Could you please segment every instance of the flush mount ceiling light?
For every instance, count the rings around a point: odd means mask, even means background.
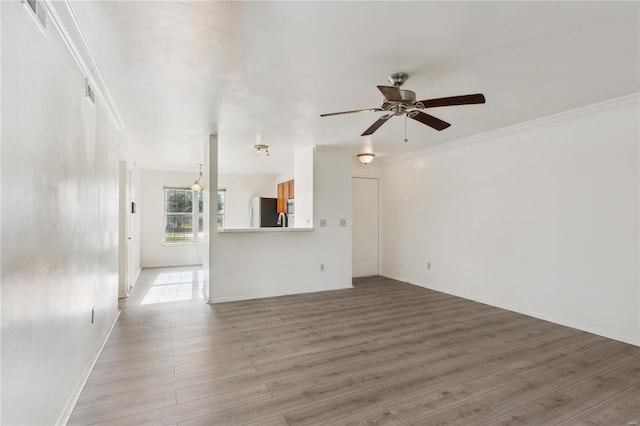
[[[199,191],[203,190],[203,186],[201,182],[203,175],[202,168],[203,164],[201,163],[200,162],[199,167],[200,167],[199,176],[195,181],[193,185],[191,185],[191,190],[198,191]]]
[[[256,150],[255,156],[260,156],[264,150],[265,155],[267,156],[270,156],[269,147],[268,145],[260,144],[253,145]]]
[[[375,153],[360,153],[356,155],[358,159],[362,164],[366,165],[372,162],[375,157]]]

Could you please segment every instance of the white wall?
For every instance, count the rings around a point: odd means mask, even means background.
[[[362,164],[355,156],[352,156],[352,177],[373,178],[377,178],[379,179],[382,175],[382,167],[380,159],[376,159],[371,163],[367,165]]]
[[[226,189],[226,228],[249,228],[249,205],[251,197],[262,197],[277,198],[277,183],[276,176],[272,175],[218,175],[218,188],[222,188]]]
[[[2,59],[1,212],[2,372],[2,424],[50,425],[64,422],[117,315],[117,287],[118,187],[117,148],[120,136],[99,98],[95,107],[85,98],[84,75],[51,22],[44,37],[19,1],[1,3]],[[91,310],[96,306],[96,322],[91,324]]]
[[[2,349],[2,343],[1,332],[0,334],[0,424],[2,421]],[[2,151],[1,147],[2,135],[2,103],[0,100],[0,189],[2,186]],[[0,280],[2,276],[2,238],[0,238]],[[2,21],[2,7],[0,7],[0,51],[1,53],[2,39],[2,33],[1,29]],[[0,93],[2,93],[2,55],[0,55]],[[1,190],[0,192],[0,233],[1,235],[2,212],[2,203]],[[2,286],[0,283],[0,304],[1,302]],[[2,319],[0,316],[0,327],[2,323]]]
[[[289,171],[287,172],[286,172],[276,176],[276,183],[280,183],[288,181],[294,179],[294,173],[293,171]]]
[[[312,227],[314,222],[314,200],[315,196],[314,191],[314,147],[306,147],[297,149],[294,155],[295,160],[294,165],[294,181],[295,203],[295,210],[294,219],[290,226],[299,228]]]
[[[202,264],[203,251],[204,243],[164,243],[164,187],[190,187],[198,176],[197,172],[191,173],[148,170],[141,170],[141,195],[140,210],[141,232],[141,267],[155,267]]]
[[[639,156],[638,99],[636,95],[619,100],[481,136],[386,165],[383,169],[382,246],[382,274],[430,288],[512,310],[634,344],[640,345],[639,270]]]
[[[217,302],[351,287],[351,166],[349,153],[343,150],[321,147],[316,151],[313,166],[313,195],[314,215],[317,219],[313,230],[293,232],[289,231],[265,232],[224,233],[212,231],[210,235],[209,276],[210,302]],[[216,139],[212,138],[210,157],[211,164],[216,164]],[[339,227],[339,219],[347,219],[347,227]],[[319,227],[320,218],[327,220],[327,227]],[[216,178],[214,169],[210,178],[213,182]],[[325,271],[320,271],[320,264],[325,264]]]

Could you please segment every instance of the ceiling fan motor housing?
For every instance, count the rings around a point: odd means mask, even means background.
[[[404,90],[400,89],[399,91],[401,95],[402,100],[401,102],[393,101],[388,101],[383,95],[381,98],[381,109],[392,112],[397,116],[404,114],[406,110],[415,106],[416,96],[415,92],[408,90]]]

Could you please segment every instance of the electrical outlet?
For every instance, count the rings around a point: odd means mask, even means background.
[[[96,312],[96,308],[95,305],[92,309],[91,314],[91,322],[92,324],[95,323],[95,316]]]
[[[324,264],[320,264],[320,271],[324,271],[325,270],[325,266]]]
[[[340,226],[342,227],[346,227],[347,223],[346,219],[340,219]]]
[[[327,220],[325,219],[320,219],[320,227],[326,227],[327,225]]]
[[[431,262],[427,262],[427,269],[430,270],[431,270]]]

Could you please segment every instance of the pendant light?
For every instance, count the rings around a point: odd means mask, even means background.
[[[193,185],[191,185],[191,190],[196,191],[201,191],[204,189],[202,183],[201,183],[203,175],[202,170],[203,163],[200,163],[199,166],[200,167],[199,176],[195,181]]]

